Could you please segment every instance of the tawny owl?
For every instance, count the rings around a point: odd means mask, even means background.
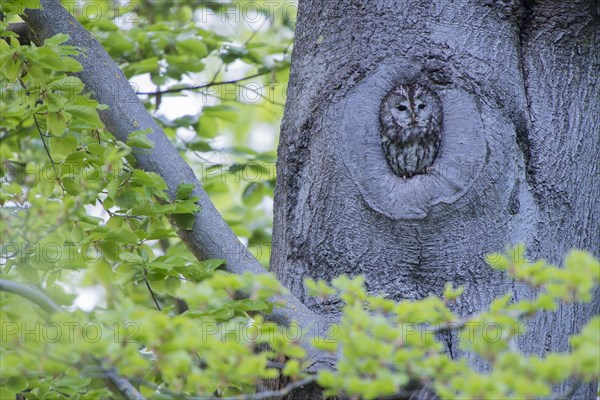
[[[406,179],[418,174],[427,173],[433,162],[439,149],[442,127],[442,107],[441,102],[437,94],[427,88],[417,85],[399,85],[390,91],[382,101],[379,112],[382,146],[391,168],[395,174]]]

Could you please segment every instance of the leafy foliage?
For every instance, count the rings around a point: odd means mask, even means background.
[[[515,340],[526,332],[526,321],[540,312],[556,310],[560,303],[589,302],[600,281],[600,262],[588,253],[576,250],[566,256],[563,269],[541,261],[530,263],[521,256],[525,251],[523,246],[516,246],[504,254],[490,254],[487,261],[492,268],[508,272],[515,280],[539,289],[532,299],[515,300],[510,293],[494,300],[487,311],[462,319],[450,311],[450,304],[460,296],[461,290],[448,285],[443,298],[431,297],[415,302],[406,301],[396,302],[377,296],[367,295],[362,277],[353,278],[341,277],[333,281],[334,290],[323,283],[311,281],[307,284],[313,295],[325,298],[337,295],[345,304],[340,326],[336,328],[335,341],[319,341],[314,344],[327,351],[340,353],[337,371],[321,371],[318,382],[332,394],[339,393],[371,399],[404,391],[410,394],[409,384],[415,381],[433,389],[444,399],[465,398],[501,398],[530,399],[550,396],[553,386],[573,377],[578,382],[594,382],[600,378],[600,315],[589,321],[579,334],[570,338],[570,353],[548,353],[545,357],[521,354],[514,346]],[[454,360],[444,353],[438,339],[448,331],[457,331],[461,349],[487,363],[490,372],[482,373],[472,368],[465,358]]]
[[[72,313],[53,315],[51,320],[37,307],[12,295],[0,294],[0,318],[3,323],[1,399],[25,390],[29,398],[95,398],[109,396],[97,358],[141,387],[142,393],[151,397],[159,393],[228,394],[252,391],[259,379],[279,376],[279,370],[267,367],[267,359],[303,357],[302,347],[278,337],[279,327],[262,321],[259,313],[273,309],[267,299],[282,289],[268,277],[233,276],[217,270],[222,260],[197,261],[181,243],[166,217],[175,218],[180,228],[188,228],[198,207],[190,185],[178,186],[175,200],[168,199],[165,182],[157,175],[136,169],[132,152],[154,146],[143,131],[132,133],[126,144],[115,140],[99,120],[98,111],[107,109],[83,93],[83,83],[71,74],[82,70],[80,65],[72,56],[82,51],[66,44],[68,36],[56,35],[40,47],[20,45],[14,33],[7,31],[8,22],[16,22],[24,7],[40,6],[31,2],[19,6],[2,2],[6,19],[0,25],[1,94],[0,148],[2,187],[0,193],[2,249],[1,278],[37,286]],[[269,261],[270,219],[258,205],[272,195],[274,152],[256,152],[245,145],[259,127],[273,137],[282,111],[283,83],[287,78],[293,25],[271,7],[261,8],[251,22],[234,20],[242,2],[221,5],[192,2],[144,2],[140,5],[93,1],[64,4],[99,39],[133,82],[152,82],[157,91],[174,91],[142,96],[175,145],[186,156],[231,226],[255,248],[264,263]],[[198,106],[195,114],[174,116],[161,112],[172,98],[194,98]],[[236,80],[251,75],[254,91],[278,87],[268,98],[238,96],[250,91]],[[87,313],[74,307],[80,291],[99,297],[98,305]],[[233,26],[232,34],[218,35],[214,29]],[[256,351],[269,337],[270,351]],[[207,86],[197,90],[179,90],[183,86]],[[290,375],[297,375],[300,370],[287,368]],[[183,300],[191,309],[180,309]],[[240,291],[250,297],[238,299]]]

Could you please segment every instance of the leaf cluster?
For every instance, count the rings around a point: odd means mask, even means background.
[[[551,396],[553,386],[570,379],[580,383],[597,381],[600,376],[600,316],[596,316],[584,326],[580,333],[570,338],[570,352],[549,353],[542,357],[522,354],[516,347],[516,340],[526,333],[527,322],[541,312],[554,310],[564,303],[589,302],[600,281],[600,262],[587,252],[573,251],[566,255],[563,268],[551,265],[544,261],[530,262],[523,257],[525,250],[520,244],[504,253],[490,254],[487,259],[490,267],[507,272],[513,279],[538,289],[532,299],[516,299],[509,293],[494,300],[486,311],[462,318],[452,312],[451,305],[462,293],[462,288],[455,289],[449,283],[442,297],[431,296],[418,301],[393,301],[380,296],[369,295],[365,290],[362,276],[352,279],[341,277],[334,280],[331,288],[323,282],[308,281],[308,287],[312,294],[321,298],[337,297],[344,302],[342,321],[332,334],[334,341],[320,341],[314,344],[321,349],[340,355],[336,371],[320,371],[318,382],[331,393],[372,399],[404,392],[409,396],[414,383],[432,389],[444,399],[463,398],[476,399],[499,398],[532,399]],[[458,337],[462,357],[457,360],[451,358],[442,345],[449,332]],[[488,372],[482,373],[466,361],[470,358],[479,360],[487,365]]]

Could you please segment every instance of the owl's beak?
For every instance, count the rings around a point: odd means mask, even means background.
[[[411,119],[410,126],[417,126],[416,115],[413,113],[411,113]]]

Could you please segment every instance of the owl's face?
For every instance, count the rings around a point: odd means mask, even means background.
[[[430,123],[432,116],[438,109],[440,101],[435,94],[423,87],[419,87],[411,85],[400,85],[386,96],[383,102],[384,108],[387,108],[389,114],[396,125],[406,128],[412,128],[417,127],[421,128],[425,127]]]

